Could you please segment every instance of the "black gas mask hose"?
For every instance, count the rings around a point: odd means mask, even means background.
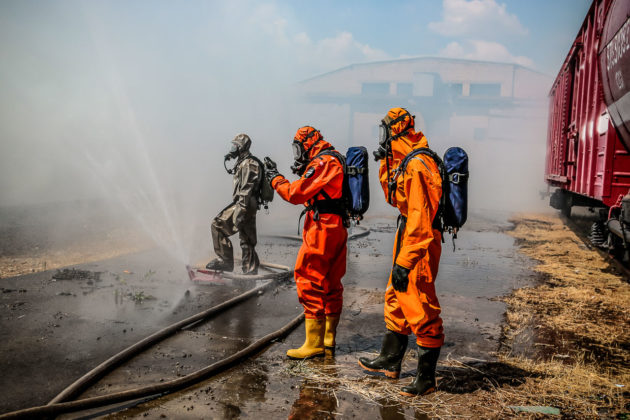
[[[236,163],[232,169],[231,167],[231,169],[227,167],[227,161],[233,158],[228,155],[226,155],[224,159],[224,167],[227,173],[231,175],[234,174],[236,166]]]
[[[395,177],[391,177],[390,166],[390,159],[393,159],[393,155],[391,147],[391,142],[396,140],[406,134],[411,128],[409,125],[399,133],[393,136],[389,137],[389,127],[409,113],[407,113],[388,124],[383,121],[381,125],[384,130],[384,134],[379,141],[379,146],[377,150],[373,152],[375,161],[378,161],[382,159],[386,159],[387,177],[388,182],[387,183],[388,194],[387,195],[389,204],[393,204],[392,202],[393,194],[395,189],[396,183]]]

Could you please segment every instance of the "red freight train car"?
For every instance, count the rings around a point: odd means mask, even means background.
[[[552,86],[550,93],[547,153],[545,180],[550,185],[557,188],[551,198],[551,206],[562,210],[565,215],[570,215],[572,206],[603,207],[609,209],[605,213],[610,230],[622,239],[625,246],[630,240],[623,240],[626,228],[630,232],[630,121],[630,0],[594,0],[573,44]]]

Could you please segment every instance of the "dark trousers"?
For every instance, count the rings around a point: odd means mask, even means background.
[[[243,212],[243,209],[236,209],[240,204],[233,204],[225,209],[216,216],[212,222],[211,229],[214,250],[217,256],[227,263],[233,264],[234,259],[233,254],[233,247],[229,237],[238,232],[242,251],[242,269],[243,273],[256,272],[259,266],[259,259],[255,249],[257,243],[256,222],[256,210]]]

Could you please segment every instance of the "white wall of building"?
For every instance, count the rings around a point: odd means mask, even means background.
[[[470,154],[470,208],[475,209],[541,210],[547,208],[547,202],[541,199],[540,192],[547,189],[543,181],[546,143],[547,94],[552,78],[517,65],[436,58],[412,59],[354,65],[307,80],[298,86],[304,96],[315,96],[324,103],[329,95],[331,102],[349,100],[361,102],[361,97],[372,98],[392,97],[392,106],[403,106],[416,116],[416,128],[427,135],[431,147],[442,155],[449,146],[462,146]],[[352,113],[350,107],[346,108],[345,123],[340,123],[339,105],[321,103],[308,105],[325,126],[334,127],[348,142],[343,146],[364,145],[371,151],[377,148],[378,125],[388,109]],[[439,121],[425,121],[418,104],[437,94],[454,95],[462,99]],[[382,196],[377,177],[378,165],[372,162],[371,180],[374,197],[374,212],[387,207],[379,205]],[[495,99],[500,102],[494,107],[488,106]]]
[[[468,93],[471,84],[501,84],[501,96],[506,97],[512,96],[515,77],[521,79],[519,83],[533,78],[532,74],[536,73],[513,64],[491,63],[461,60],[454,60],[439,58],[420,58],[414,59],[372,63],[349,66],[308,80],[301,83],[301,89],[305,94],[361,95],[363,83],[385,83],[390,85],[389,90],[390,94],[395,94],[395,87],[397,83],[414,83],[414,91],[425,93],[428,74],[439,75],[442,82],[446,84],[458,83],[465,84],[464,88]],[[534,93],[528,87],[513,91],[516,97],[531,97]],[[545,78],[544,74],[538,76]]]

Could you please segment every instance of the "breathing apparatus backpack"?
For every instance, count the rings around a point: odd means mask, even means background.
[[[348,226],[350,221],[355,221],[358,225],[369,206],[368,158],[368,152],[366,148],[361,146],[357,146],[348,148],[346,156],[334,150],[325,150],[318,154],[318,156],[327,155],[333,156],[339,160],[342,165],[344,174],[342,195],[341,199],[331,199],[323,190],[319,192],[325,197],[325,200],[317,200],[313,205],[313,209],[316,213],[316,217],[320,213],[332,213],[341,215],[345,225]]]
[[[265,170],[265,166],[258,158],[253,155],[249,156],[255,160],[258,164],[260,168],[260,179],[256,194],[258,203],[260,209],[261,205],[265,210],[268,210],[268,203],[272,201],[274,197],[274,192],[275,192],[270,183],[266,181]]]
[[[343,184],[346,191],[345,195],[348,200],[348,214],[352,220],[356,220],[357,224],[362,219],[364,214],[370,205],[370,186],[368,180],[368,152],[366,148],[362,146],[349,147],[346,156],[346,164]]]
[[[364,146],[349,147],[346,156],[346,162],[344,174],[344,195],[347,200],[347,210],[350,218],[358,222],[363,218],[363,214],[368,210],[369,204],[368,159],[368,151]]]
[[[467,217],[467,183],[469,175],[468,168],[468,155],[464,150],[458,147],[451,147],[445,152],[443,161],[433,150],[426,148],[413,149],[401,162],[396,170],[390,186],[390,192],[395,188],[397,177],[405,172],[407,165],[411,159],[422,154],[430,156],[438,166],[442,180],[442,193],[435,218],[433,222],[433,227],[442,233],[447,232],[452,234],[453,244],[453,250],[455,250],[455,240],[457,236],[457,231],[465,224]]]

